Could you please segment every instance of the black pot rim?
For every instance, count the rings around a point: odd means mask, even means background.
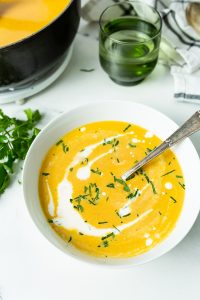
[[[74,0],[70,0],[69,2],[64,9],[65,10],[62,10],[60,14],[57,16],[49,23],[45,26],[41,28],[41,29],[26,37],[22,39],[20,39],[20,40],[9,44],[5,46],[0,47],[0,53],[2,49],[3,50],[6,50],[14,46],[16,46],[33,37],[40,33],[50,26],[59,19],[59,17],[67,11],[67,10],[71,5]]]

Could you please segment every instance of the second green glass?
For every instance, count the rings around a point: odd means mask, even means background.
[[[121,2],[107,8],[102,14],[100,18],[100,30],[99,51],[100,61],[101,65],[111,78],[115,82],[122,85],[133,85],[137,84],[147,77],[152,72],[156,65],[158,57],[161,34],[161,19],[159,13],[152,7],[140,2]]]

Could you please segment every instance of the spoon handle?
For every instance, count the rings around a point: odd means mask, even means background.
[[[183,140],[199,130],[200,130],[200,109],[177,130],[168,138],[161,144],[152,151],[143,159],[134,165],[132,168],[122,175],[122,179],[125,180],[129,179],[136,171],[145,165],[153,159],[158,156],[162,153],[167,149],[179,142]]]
[[[199,110],[189,119],[176,131],[165,141],[169,144],[169,148],[170,147],[182,140],[191,135],[199,130],[200,130],[200,110]]]

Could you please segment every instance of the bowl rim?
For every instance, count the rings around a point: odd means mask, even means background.
[[[79,106],[64,112],[56,117],[52,120],[43,128],[41,132],[36,138],[32,144],[28,152],[24,163],[23,174],[23,192],[26,205],[28,211],[35,225],[39,230],[40,233],[52,244],[56,247],[60,249],[64,253],[72,257],[77,259],[82,262],[92,263],[96,265],[122,267],[133,266],[143,264],[151,261],[162,256],[167,253],[181,242],[188,233],[192,227],[195,222],[200,210],[200,200],[197,206],[197,210],[193,211],[193,215],[192,219],[190,218],[190,223],[186,227],[182,233],[177,236],[176,241],[169,246],[165,249],[160,250],[160,253],[154,254],[150,257],[145,258],[146,253],[150,253],[153,249],[157,249],[163,242],[160,243],[150,250],[141,255],[129,258],[106,259],[102,258],[97,258],[81,252],[83,251],[75,251],[75,255],[69,251],[64,251],[61,247],[61,240],[60,242],[60,246],[54,242],[44,233],[44,229],[39,226],[34,218],[34,214],[31,210],[30,205],[28,200],[27,187],[27,174],[30,172],[28,168],[28,164],[31,158],[34,154],[33,152],[35,147],[37,148],[38,141],[42,140],[43,136],[51,132],[48,132],[53,125],[57,124],[71,115],[75,115],[82,110],[90,108],[97,109],[97,106],[104,106],[105,110],[109,105],[132,105],[142,109],[146,110],[150,113],[155,114],[164,120],[169,123],[169,125],[177,129],[178,125],[172,120],[164,114],[157,110],[153,108],[143,104],[137,102],[127,101],[123,101],[119,100],[115,101],[111,100],[113,101],[92,102]],[[187,137],[186,142],[186,147],[190,148],[193,152],[194,158],[196,161],[195,167],[197,168],[200,174],[200,162],[198,154],[194,146],[191,141]],[[134,259],[143,256],[145,257],[140,261],[134,262]],[[164,243],[171,236],[174,230],[174,229],[170,232],[169,237],[165,238]],[[45,222],[47,222],[45,215],[43,215]],[[183,212],[184,208],[182,208],[181,215]],[[81,126],[88,123],[83,123]],[[63,136],[60,133],[59,137]],[[71,130],[66,130],[66,132],[70,131]],[[54,231],[52,230],[52,236]],[[178,222],[180,218],[179,215]],[[174,152],[177,154],[175,150]],[[74,252],[74,246],[73,249]]]

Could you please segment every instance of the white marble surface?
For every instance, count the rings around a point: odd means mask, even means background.
[[[22,192],[22,187],[16,180],[21,178],[20,169],[18,174],[6,192],[0,198],[0,299],[7,300],[53,300],[57,299],[64,300],[68,299],[77,300],[127,299],[148,300],[178,300],[200,300],[200,216],[191,231],[187,236],[174,250],[155,261],[142,266],[126,269],[118,269],[98,267],[79,262],[67,256],[49,244],[36,228],[27,212]],[[193,104],[176,103],[173,97],[173,81],[166,67],[158,65],[150,77],[140,85],[133,87],[122,87],[111,82],[100,66],[98,60],[98,42],[94,39],[84,37],[78,34],[75,43],[74,52],[70,65],[61,77],[50,87],[38,95],[34,96],[29,102],[22,106],[12,104],[1,106],[8,114],[20,115],[22,110],[26,107],[37,108],[46,114],[41,126],[59,112],[90,102],[121,99],[143,103],[159,110],[167,115],[180,124],[185,120],[196,110],[200,107]],[[196,134],[192,139],[200,154],[200,134]],[[80,68],[94,68],[94,72],[88,73],[80,72]]]

